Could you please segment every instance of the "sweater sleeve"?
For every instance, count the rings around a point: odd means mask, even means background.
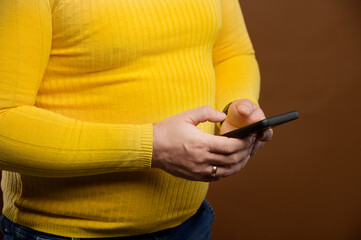
[[[139,125],[90,123],[74,119],[34,106],[38,88],[41,82],[46,68],[50,53],[52,37],[52,25],[51,6],[48,0],[16,0],[12,1],[0,1],[0,31],[2,35],[0,41],[0,169],[28,175],[48,177],[66,177],[90,175],[119,171],[146,170],[150,168],[152,153],[153,129],[152,124]]]
[[[220,111],[231,101],[243,98],[247,98],[257,104],[260,86],[260,77],[258,65],[255,56],[254,50],[248,34],[238,0],[222,0],[222,26],[218,38],[215,43],[213,49],[213,62],[216,78],[216,108]]]

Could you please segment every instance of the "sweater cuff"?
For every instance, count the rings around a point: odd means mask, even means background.
[[[142,126],[141,133],[141,151],[139,163],[139,167],[140,169],[149,170],[151,167],[152,158],[153,144],[153,124],[146,124]]]

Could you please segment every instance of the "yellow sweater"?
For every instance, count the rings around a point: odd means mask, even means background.
[[[246,30],[237,0],[23,0],[0,1],[0,166],[3,171],[2,188],[4,195],[4,214],[13,221],[34,229],[54,234],[76,237],[101,237],[124,236],[153,232],[178,225],[195,213],[206,195],[208,184],[180,179],[157,169],[151,169],[153,124],[175,114],[207,104],[221,110],[229,101],[245,97],[257,102],[259,87],[259,72],[253,49]],[[200,129],[213,134],[214,124],[203,124]]]

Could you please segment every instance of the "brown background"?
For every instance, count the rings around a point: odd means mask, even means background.
[[[270,239],[345,240],[361,239],[361,173],[360,132],[361,50],[361,0],[240,0],[241,5],[251,38],[254,44],[262,75],[261,106],[268,116],[292,110],[299,110],[300,120],[275,128],[274,140],[265,146],[240,173],[222,181],[211,184],[208,200],[213,204],[216,214],[213,239],[220,240],[266,240]]]
[[[215,208],[216,214],[213,240],[266,240],[270,239],[345,240],[361,239],[361,176],[360,126],[361,34],[361,0],[240,0],[249,31],[257,53],[262,75],[262,87],[260,103],[266,114],[270,116],[287,111],[297,109],[300,113],[300,119],[292,123],[276,128],[273,141],[265,146],[250,162],[246,168],[236,175],[211,185],[208,198]]]

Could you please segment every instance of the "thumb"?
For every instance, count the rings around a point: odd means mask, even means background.
[[[260,108],[259,107],[248,99],[241,99],[236,101],[230,106],[230,107],[228,111],[227,120],[228,122],[234,126],[239,127],[249,124],[256,121],[255,117],[259,117],[254,115],[260,115],[258,114],[254,114],[259,112],[256,110]]]
[[[208,121],[213,122],[219,122],[223,121],[226,117],[226,116],[223,112],[219,112],[207,104],[206,106],[204,106],[189,110],[185,112],[184,113],[193,125],[197,126],[199,123]]]

